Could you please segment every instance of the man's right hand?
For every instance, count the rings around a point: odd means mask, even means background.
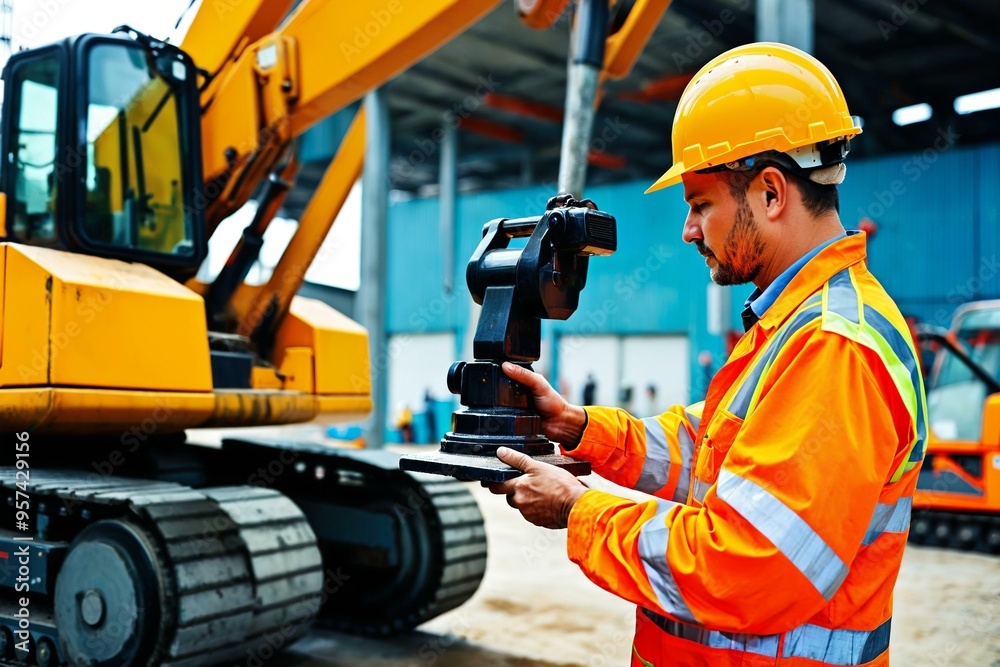
[[[545,378],[539,374],[509,362],[504,362],[502,366],[504,373],[512,379],[530,388],[536,409],[542,418],[542,431],[545,436],[569,449],[576,447],[579,443],[587,422],[587,415],[582,407],[571,404],[555,391]]]

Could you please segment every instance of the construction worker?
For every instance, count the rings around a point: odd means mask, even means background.
[[[927,433],[925,400],[916,356],[902,315],[866,267],[865,234],[845,232],[839,219],[837,185],[844,179],[848,140],[860,133],[833,75],[813,57],[781,44],[750,44],[719,55],[694,76],[681,97],[672,130],[674,164],[649,191],[682,182],[689,209],[682,236],[705,257],[713,280],[722,285],[756,284],[742,314],[746,330],[727,362],[714,376],[704,402],[640,420],[619,409],[571,406],[536,373],[505,363],[507,375],[530,387],[546,433],[569,455],[590,461],[598,474],[656,497],[638,503],[587,487],[566,472],[505,448],[498,457],[526,474],[492,488],[533,523],[551,528],[568,527],[568,555],[594,583],[639,605],[632,656],[634,667],[887,665],[893,591],[907,535],[913,493]]]

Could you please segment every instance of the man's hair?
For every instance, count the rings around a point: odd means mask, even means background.
[[[821,185],[774,162],[762,162],[745,171],[723,171],[724,177],[731,192],[738,202],[744,202],[746,198],[746,193],[752,180],[766,167],[771,166],[776,168],[784,174],[787,180],[795,185],[799,191],[806,209],[812,214],[817,216],[832,211],[839,212],[839,193],[836,185]]]

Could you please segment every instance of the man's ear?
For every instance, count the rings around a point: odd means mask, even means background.
[[[790,184],[784,174],[778,169],[774,167],[766,167],[760,174],[758,180],[760,189],[759,193],[762,197],[765,208],[765,214],[768,220],[772,221],[778,219],[788,205],[788,200],[790,193]]]

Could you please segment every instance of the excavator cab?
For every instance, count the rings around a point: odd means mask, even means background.
[[[193,275],[206,255],[204,204],[196,199],[202,184],[197,72],[191,58],[178,48],[123,27],[111,35],[84,34],[53,45],[12,55],[4,70],[3,155],[0,189],[7,195],[2,240],[145,263],[179,279]]]

